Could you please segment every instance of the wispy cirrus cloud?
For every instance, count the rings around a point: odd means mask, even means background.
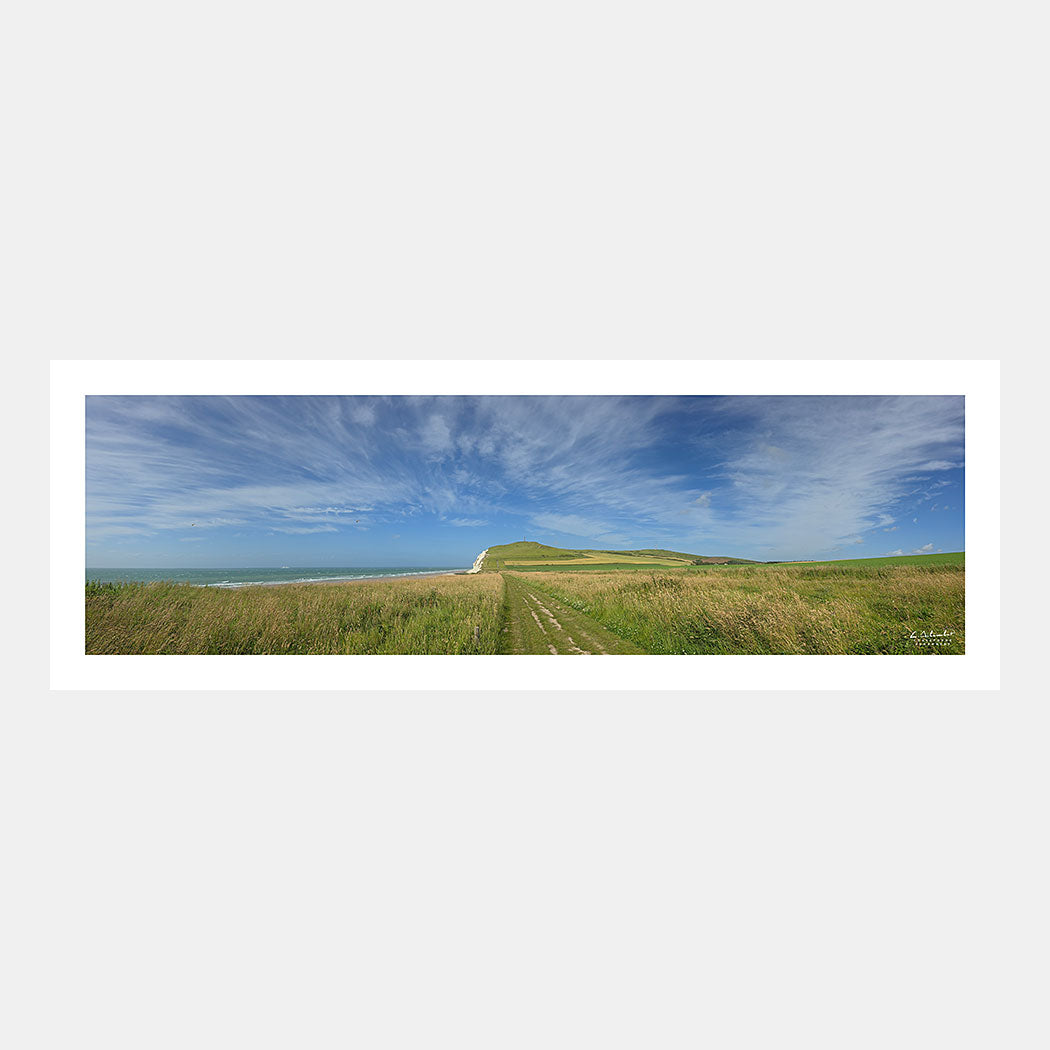
[[[595,538],[611,533],[611,526],[607,523],[574,514],[541,513],[531,516],[531,523],[538,528],[562,534],[591,538]]]
[[[461,530],[530,531],[551,542],[596,542],[778,557],[802,557],[862,543],[866,535],[891,530],[954,480],[962,459],[962,398],[498,397],[90,397],[87,402],[87,527],[89,542],[121,542],[130,550],[142,537],[177,536],[188,528],[288,536],[360,535],[370,528],[426,522]]]
[[[963,443],[963,399],[947,397],[728,398],[718,406],[726,421],[726,455],[721,463],[721,475],[728,487],[729,514],[714,518],[705,532],[718,543],[738,539],[754,550],[764,542],[779,550],[819,553],[855,541],[854,537],[891,525],[910,497],[908,477],[918,471],[953,470]]]
[[[312,526],[284,526],[276,525],[272,526],[272,531],[287,534],[293,534],[302,535],[329,532],[338,532],[337,528],[333,525],[327,524]]]

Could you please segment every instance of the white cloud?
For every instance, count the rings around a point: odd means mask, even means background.
[[[439,415],[433,415],[427,419],[421,428],[420,433],[423,447],[428,454],[441,457],[452,449],[453,445],[450,427],[446,419]]]
[[[488,520],[478,519],[471,519],[455,518],[449,520],[448,524],[458,527],[478,527],[485,526],[489,524]]]
[[[351,420],[355,423],[362,426],[372,426],[376,420],[376,411],[374,407],[366,401],[351,400],[347,408],[347,413]]]
[[[318,525],[316,526],[272,526],[272,531],[288,534],[307,534],[333,532],[339,531],[334,525]]]
[[[605,523],[573,514],[544,513],[531,516],[531,521],[537,528],[557,533],[594,538],[607,534],[611,532],[609,525]]]
[[[934,545],[932,542],[926,544],[921,547],[916,549],[911,552],[913,554],[921,554],[930,552],[934,550]]]

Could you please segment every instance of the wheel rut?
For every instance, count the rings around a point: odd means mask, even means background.
[[[503,575],[505,586],[506,622],[503,651],[508,654],[593,655],[636,654],[643,651],[611,632],[586,615],[568,607],[517,576]]]

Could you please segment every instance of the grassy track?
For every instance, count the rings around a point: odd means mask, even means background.
[[[512,655],[577,655],[638,654],[644,651],[614,634],[590,618],[536,589],[520,579],[505,574],[505,620],[502,653]]]

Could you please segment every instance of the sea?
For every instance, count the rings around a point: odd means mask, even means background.
[[[275,568],[200,569],[194,568],[86,568],[86,582],[145,582],[168,581],[204,586],[234,588],[255,585],[266,585],[426,576],[466,570],[460,567],[350,567],[336,568],[286,567]]]

